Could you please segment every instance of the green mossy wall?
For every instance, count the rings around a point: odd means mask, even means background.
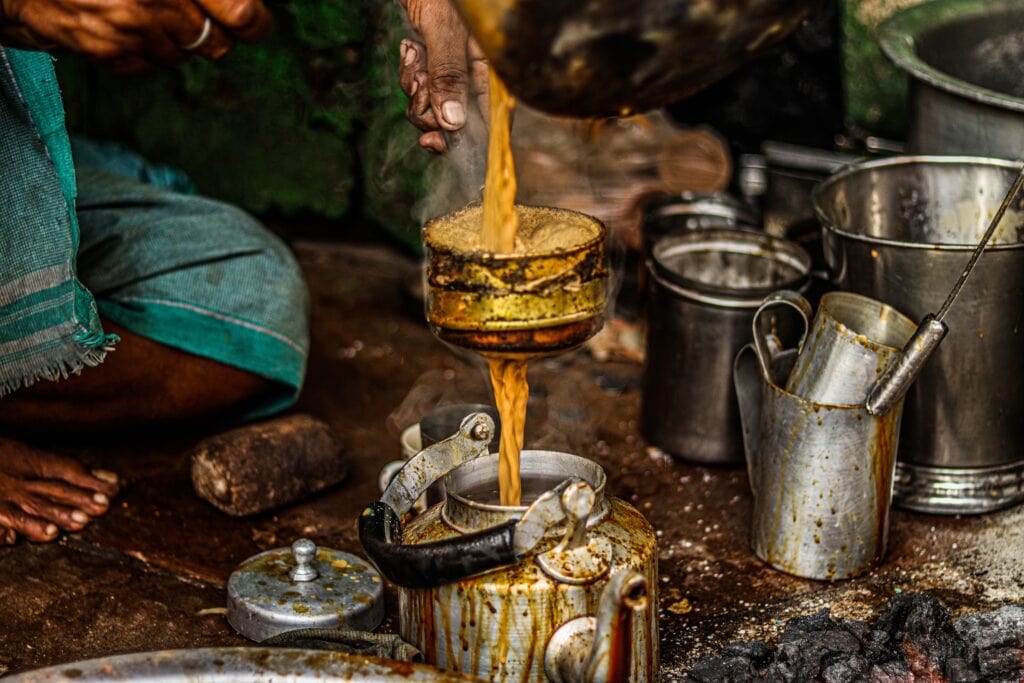
[[[412,207],[421,194],[427,155],[416,147],[417,132],[404,120],[405,99],[397,85],[398,44],[403,34],[399,7],[389,0],[296,0],[275,5],[275,31],[260,45],[239,45],[228,57],[214,64],[197,58],[178,69],[166,69],[146,77],[122,79],[72,56],[57,59],[71,129],[96,137],[121,141],[150,159],[184,169],[206,195],[224,199],[259,214],[316,215],[335,220],[340,238],[345,225],[370,222],[390,231],[410,245],[418,246],[418,227],[412,219]]]

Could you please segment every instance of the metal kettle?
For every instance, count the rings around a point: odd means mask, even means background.
[[[487,58],[514,94],[528,104],[551,114],[581,117],[618,116],[662,106],[695,92],[724,77],[764,49],[785,37],[822,3],[818,0],[588,0],[581,2],[524,2],[520,0],[453,0]]]
[[[418,453],[392,480],[380,500],[367,507],[359,518],[360,538],[367,556],[399,590],[399,633],[423,652],[427,661],[441,668],[489,680],[565,683],[645,682],[657,679],[657,555],[654,531],[639,512],[623,502],[605,495],[605,473],[594,461],[567,453],[524,451],[520,457],[525,499],[533,501],[526,507],[501,506],[486,501],[497,487],[497,455],[489,455],[487,446],[495,425],[489,416],[479,413],[466,417],[457,434]],[[448,498],[405,524],[403,518],[424,491],[443,476]]]

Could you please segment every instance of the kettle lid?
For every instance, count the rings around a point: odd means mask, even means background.
[[[311,540],[302,538],[295,541],[291,547],[274,549],[256,555],[243,562],[231,575],[228,582],[228,622],[240,634],[254,641],[261,641],[284,632],[308,628],[340,628],[371,632],[384,620],[383,581],[379,573],[366,561],[354,555],[329,548],[318,548]]]

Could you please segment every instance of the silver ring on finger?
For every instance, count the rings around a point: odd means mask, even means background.
[[[197,49],[203,45],[209,37],[212,31],[212,21],[210,17],[206,17],[200,35],[190,44],[181,46],[184,51],[192,51]]]

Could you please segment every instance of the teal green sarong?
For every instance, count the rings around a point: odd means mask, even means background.
[[[41,379],[55,380],[102,362],[117,339],[104,334],[99,315],[136,333],[190,353],[222,362],[277,381],[282,390],[252,416],[270,413],[292,403],[302,385],[308,350],[308,296],[297,265],[286,246],[248,215],[223,203],[181,193],[180,179],[144,163],[123,163],[132,157],[96,153],[95,145],[73,149],[64,128],[63,110],[49,55],[0,48],[0,396]]]

